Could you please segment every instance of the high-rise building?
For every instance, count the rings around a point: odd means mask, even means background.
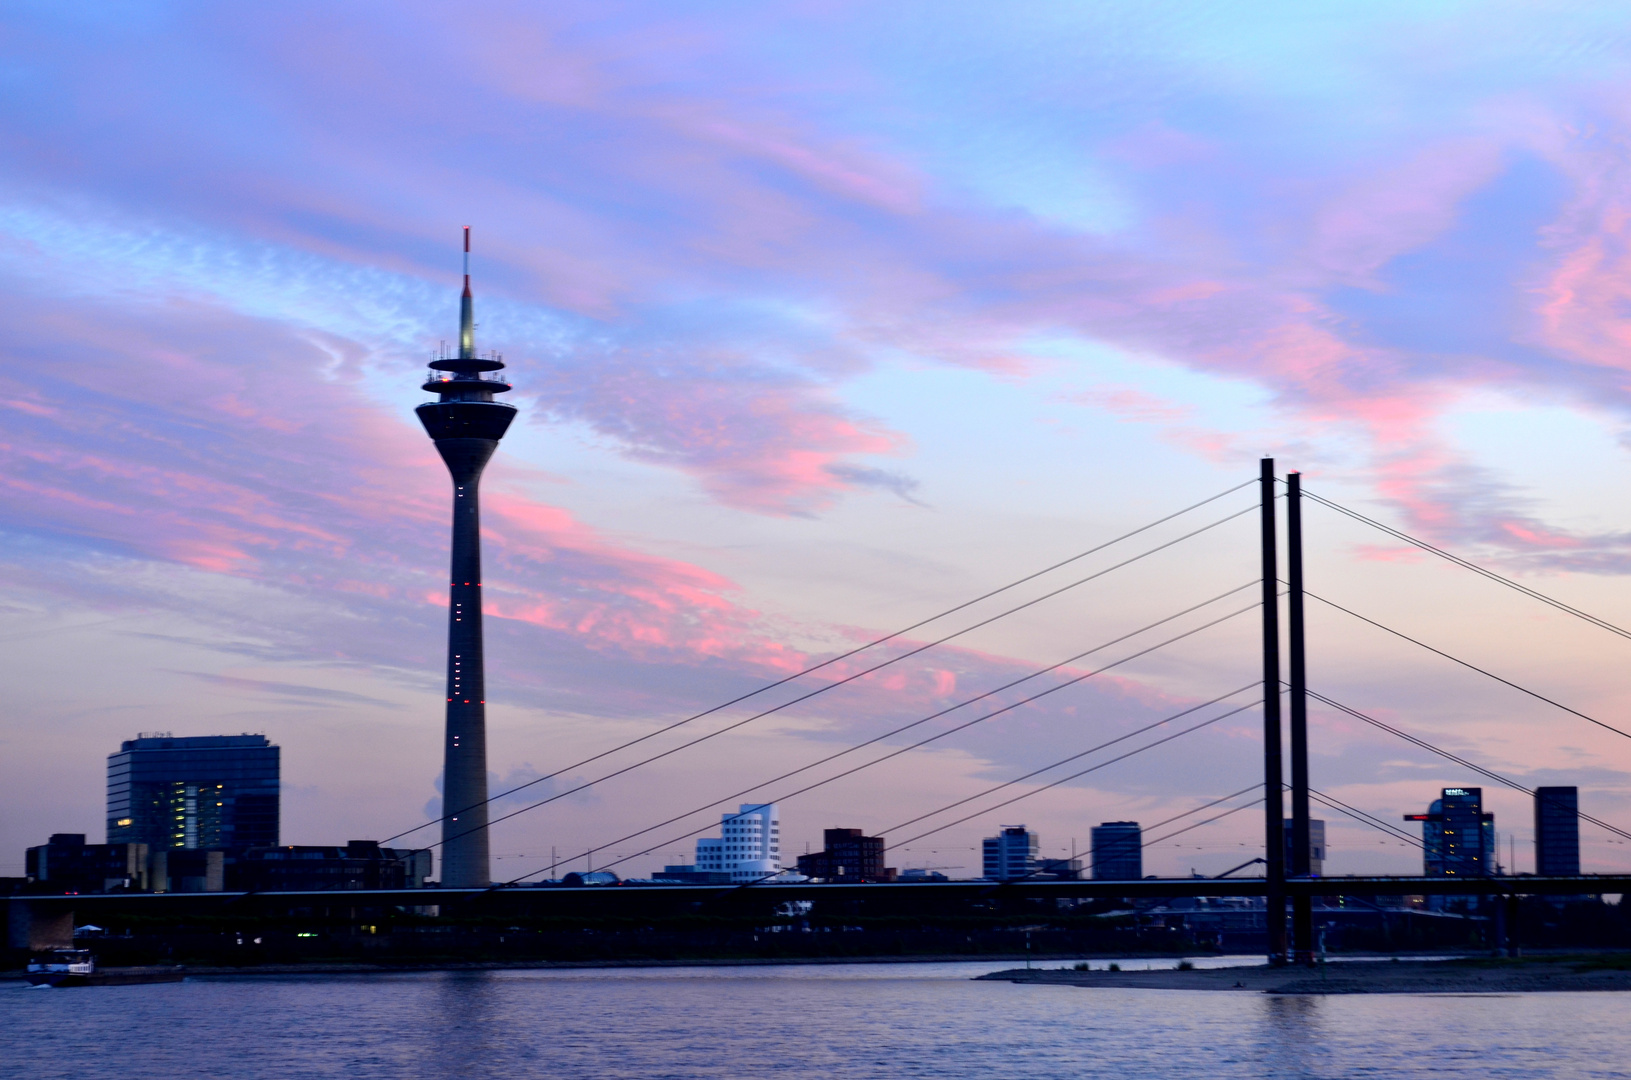
[[[1323,876],[1323,863],[1326,853],[1326,841],[1325,820],[1310,818],[1309,823],[1309,855],[1310,875],[1316,877]],[[1286,867],[1294,865],[1292,858],[1292,819],[1285,819],[1284,830],[1286,849]]]
[[[1002,827],[998,836],[983,838],[983,877],[989,880],[1016,880],[1028,877],[1037,869],[1039,842],[1037,834],[1028,831],[1024,825]]]
[[[728,874],[731,882],[751,882],[777,875],[782,871],[780,860],[779,814],[777,804],[742,804],[737,813],[722,815],[722,836],[715,838],[699,838],[696,845],[695,872],[706,874]]]
[[[155,851],[166,849],[219,849],[277,845],[279,836],[280,748],[261,735],[231,735],[176,738],[165,734],[146,734],[121,743],[121,749],[107,758],[107,837],[109,844],[140,843]]]
[[[1137,880],[1142,878],[1142,835],[1139,823],[1132,821],[1104,822],[1091,829],[1090,865],[1092,878],[1096,880]]]
[[[1578,789],[1574,787],[1551,786],[1535,788],[1535,838],[1536,874],[1544,876],[1575,876],[1580,874]]]
[[[896,871],[884,865],[885,838],[865,836],[862,829],[837,828],[824,830],[824,851],[798,856],[797,867],[800,874],[814,879],[851,882],[873,882],[894,880]]]
[[[439,394],[439,401],[417,405],[416,412],[450,472],[454,488],[442,815],[442,885],[454,887],[485,887],[490,883],[485,726],[485,700],[478,492],[481,474],[517,412],[514,406],[494,400],[494,395],[512,389],[508,383],[490,374],[506,367],[495,354],[478,358],[474,343],[473,303],[469,271],[469,228],[464,229],[464,282],[457,356],[442,356],[431,363],[431,376],[422,389]]]
[[[1423,822],[1424,876],[1492,876],[1495,864],[1493,813],[1483,813],[1481,805],[1481,788],[1442,788],[1441,797],[1432,803],[1427,813],[1405,816],[1404,820]]]

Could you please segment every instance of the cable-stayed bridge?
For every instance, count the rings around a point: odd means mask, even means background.
[[[1600,730],[1631,739],[1627,731],[1304,587],[1302,516],[1311,503],[1605,632],[1631,639],[1631,632],[1302,487],[1298,473],[1279,478],[1266,458],[1258,476],[802,670],[515,786],[380,840],[398,842],[452,817],[482,821],[481,829],[545,810],[555,802],[657,764],[898,665],[1168,550],[1202,542],[1229,523],[1254,514],[1259,526],[1259,575],[1070,655],[735,791],[711,793],[705,801],[487,887],[299,893],[182,893],[12,897],[9,923],[14,947],[58,943],[79,912],[116,910],[133,914],[363,909],[373,906],[434,909],[446,915],[595,911],[644,912],[785,900],[856,900],[905,913],[993,896],[1080,897],[1264,896],[1270,957],[1310,956],[1312,898],[1333,895],[1578,895],[1631,892],[1631,875],[1317,878],[1310,875],[1308,832],[1311,809],[1317,805],[1419,849],[1421,841],[1399,825],[1310,785],[1307,724],[1309,700],[1502,786],[1534,796],[1533,790],[1472,758],[1307,685],[1305,607],[1310,600],[1460,666]],[[1256,615],[1261,627],[1261,665],[1220,694],[879,830],[897,850],[1145,754],[1153,754],[1215,724],[1247,714],[1262,717],[1262,773],[1235,778],[1234,788],[1145,828],[1147,848],[1251,810],[1262,809],[1265,874],[1255,878],[834,884],[764,880],[733,885],[631,885],[614,888],[528,887],[558,865],[582,861],[604,871],[649,856],[718,826],[717,809],[740,800],[783,803],[931,746],[1221,626]],[[593,767],[596,773],[488,820],[492,805]],[[1578,819],[1624,841],[1631,832],[1583,812]],[[704,731],[698,722],[740,708],[747,713]],[[1100,553],[1111,553],[1111,563],[1086,573],[1075,568]],[[1183,531],[1156,544],[1148,536],[1166,525]],[[1231,505],[1250,487],[1257,497],[1241,508]],[[1022,600],[1019,590],[1033,583],[1043,590]],[[963,613],[974,620],[942,630]],[[1284,837],[1288,797],[1292,837]],[[464,834],[445,832],[437,847]],[[686,729],[670,746],[658,740]]]

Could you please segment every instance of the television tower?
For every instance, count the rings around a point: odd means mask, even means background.
[[[517,412],[515,406],[494,400],[494,395],[511,389],[510,384],[488,374],[506,366],[494,353],[478,359],[474,344],[473,305],[469,272],[470,229],[464,228],[464,280],[457,357],[441,356],[430,364],[432,374],[422,389],[441,395],[439,401],[420,404],[415,410],[450,472],[454,487],[443,791],[441,883],[448,887],[484,887],[490,884],[484,670],[478,492],[480,475]]]

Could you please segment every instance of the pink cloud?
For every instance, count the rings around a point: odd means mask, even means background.
[[[1454,224],[1463,200],[1499,174],[1506,151],[1499,140],[1489,137],[1437,139],[1403,160],[1391,163],[1349,182],[1316,210],[1306,257],[1331,279],[1370,288],[1379,287],[1377,272],[1394,258],[1427,244]]]
[[[267,370],[292,376],[328,362],[330,354],[280,332],[217,312],[194,312],[201,322],[165,315],[165,344],[159,349],[146,315],[81,307],[75,322],[50,318],[51,338],[14,337],[15,351],[0,383],[43,361],[50,349],[76,350],[75,381],[53,391],[53,410],[0,446],[0,486],[12,490],[10,526],[51,532],[132,555],[264,583],[299,594],[342,593],[396,609],[401,620],[422,602],[446,603],[439,566],[445,563],[446,478],[432,448],[408,417],[387,418],[363,400],[354,382],[298,379],[299,392],[263,392]],[[767,672],[796,670],[805,658],[777,641],[756,613],[734,602],[735,584],[698,566],[636,552],[596,533],[564,511],[505,492],[499,463],[487,499],[488,558],[498,568],[489,602],[493,616],[567,633],[591,648],[617,650],[675,664],[722,661]],[[145,374],[118,398],[102,396],[101,385],[135,365]],[[278,364],[244,363],[218,349],[219,334],[232,341],[237,356],[277,356]]]
[[[641,372],[628,357],[611,356],[604,363],[562,371],[539,389],[554,418],[586,420],[599,432],[622,441],[630,455],[646,461],[673,465],[695,476],[705,489],[725,504],[777,513],[807,513],[825,506],[850,485],[837,467],[859,454],[895,454],[903,447],[901,437],[849,414],[823,391],[782,378],[772,381],[755,378],[750,364],[725,358],[704,367],[693,366],[682,378],[654,378]]]

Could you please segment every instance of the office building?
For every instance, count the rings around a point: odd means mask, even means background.
[[[289,846],[251,849],[236,856],[228,875],[233,888],[248,891],[311,891],[420,888],[431,872],[432,860],[430,850],[382,848],[376,841],[352,841],[344,846]]]
[[[1310,818],[1309,823],[1309,856],[1310,876],[1317,877],[1323,876],[1323,865],[1326,849],[1326,824],[1324,820]],[[1285,819],[1284,830],[1287,874],[1294,863],[1292,857],[1292,819]]]
[[[1580,874],[1578,788],[1553,786],[1535,788],[1535,874],[1545,876],[1575,876]]]
[[[1028,831],[1024,825],[1002,827],[998,836],[984,838],[983,843],[983,878],[990,880],[1016,880],[1028,877],[1036,870],[1039,842],[1037,834]]]
[[[109,844],[140,843],[152,849],[219,849],[277,845],[279,835],[280,749],[261,735],[231,735],[176,738],[166,734],[145,734],[121,743],[121,750],[108,756],[107,789],[107,837]]]
[[[47,844],[27,848],[25,856],[25,873],[27,882],[45,885],[52,892],[97,893],[116,891],[143,891],[149,888],[149,850],[147,844],[126,842],[93,845],[87,844],[85,834],[53,834]]]
[[[478,494],[480,477],[518,410],[512,405],[494,400],[494,395],[511,390],[511,385],[492,374],[506,366],[496,355],[478,357],[474,343],[473,303],[469,271],[470,236],[467,227],[464,236],[464,276],[457,357],[439,356],[423,389],[440,395],[438,401],[420,404],[415,411],[450,473],[453,489],[442,815],[442,884],[452,887],[485,887],[490,883],[482,591]]]
[[[1134,821],[1104,822],[1091,829],[1090,876],[1096,880],[1137,880],[1142,878],[1142,836],[1140,824]]]
[[[1481,788],[1443,788],[1440,799],[1434,801],[1426,814],[1405,815],[1404,820],[1421,822],[1423,830],[1424,876],[1492,876],[1495,863],[1493,814],[1481,811]]]
[[[865,836],[861,829],[837,828],[824,830],[824,851],[799,856],[797,860],[798,873],[810,878],[826,881],[863,882],[891,881],[895,879],[895,870],[884,866],[884,838]]]
[[[721,837],[698,839],[696,846],[695,872],[729,875],[728,880],[735,883],[752,882],[781,874],[779,820],[777,804],[742,804],[736,814],[723,814]]]

